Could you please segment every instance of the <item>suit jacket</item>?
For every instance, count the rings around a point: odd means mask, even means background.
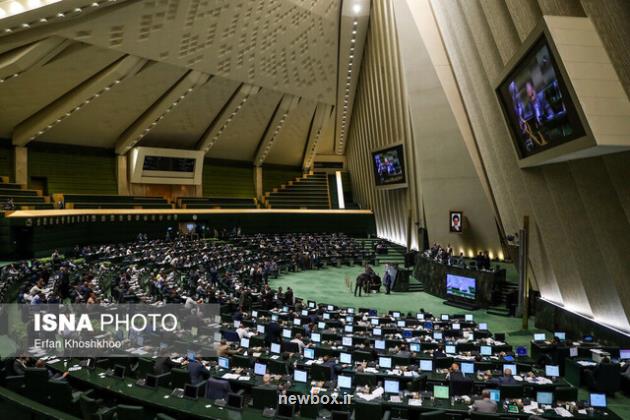
[[[500,384],[501,385],[514,385],[518,384],[518,381],[515,380],[513,376],[503,376],[496,378],[496,382]]]
[[[165,357],[163,356],[161,357],[157,357],[154,364],[154,374],[158,375],[161,374],[169,372],[173,366],[173,365],[169,357]]]
[[[497,411],[497,405],[495,401],[485,399],[481,399],[474,402],[472,407],[472,411],[483,413],[496,413]]]
[[[222,399],[227,399],[228,394],[232,392],[230,385],[228,381],[216,378],[211,377],[208,381],[207,386],[207,393],[206,397],[211,400]]]
[[[197,384],[201,382],[209,377],[209,373],[207,369],[198,361],[193,361],[188,364],[188,370],[190,378],[190,383],[193,385]]]

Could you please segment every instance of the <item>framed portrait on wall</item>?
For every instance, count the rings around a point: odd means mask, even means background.
[[[449,228],[450,232],[457,233],[462,233],[463,231],[463,212],[461,211],[450,211],[449,218]]]

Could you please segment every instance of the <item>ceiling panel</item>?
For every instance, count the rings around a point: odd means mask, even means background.
[[[95,47],[75,42],[46,65],[28,70],[16,78],[9,79],[0,85],[0,137],[10,137],[14,127],[30,116],[51,103],[122,56],[120,52]]]
[[[119,136],[148,108],[171,86],[184,75],[185,69],[161,63],[153,63],[146,66],[134,76],[126,79],[106,93],[71,115],[42,136],[39,140],[52,143],[73,144],[81,144],[98,147],[113,147]]]
[[[142,146],[185,148],[194,148],[204,132],[219,113],[225,104],[240,85],[238,82],[215,76],[202,86],[196,89],[155,128],[142,140]]]
[[[262,89],[259,93],[250,98],[228,127],[224,131],[208,154],[208,157],[224,159],[245,160],[253,160],[259,143],[262,138],[272,116],[282,97],[280,93],[273,91]]]
[[[302,99],[297,107],[288,114],[286,122],[274,143],[264,163],[280,164],[298,166],[302,164],[305,146],[308,139],[309,130],[316,106],[316,102]]]

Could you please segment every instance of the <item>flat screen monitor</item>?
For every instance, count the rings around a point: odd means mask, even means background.
[[[116,365],[114,366],[113,375],[114,377],[122,379],[125,377],[126,367],[121,365]]]
[[[433,338],[436,340],[442,340],[443,338],[443,333],[441,332],[435,331],[433,334]]]
[[[491,389],[489,390],[490,394],[490,398],[491,400],[496,402],[500,402],[500,390],[496,389]]]
[[[286,339],[291,339],[292,333],[290,329],[283,329],[282,333],[282,337]]]
[[[262,363],[255,363],[254,370],[255,375],[263,376],[264,375],[267,373],[267,365]]]
[[[545,333],[537,333],[535,334],[534,335],[534,341],[544,341],[546,340],[546,336]]]
[[[346,312],[350,314],[354,314],[355,313],[355,309],[352,307],[348,307],[347,309],[346,307]]]
[[[348,346],[348,347],[353,345],[352,341],[352,337],[345,336],[343,337],[342,338],[342,345],[344,346]]]
[[[557,339],[561,341],[565,341],[566,339],[566,333],[564,332],[555,332],[554,335]]]
[[[303,309],[302,311],[301,309],[301,316],[308,316],[308,311],[307,309]]]
[[[326,328],[326,323],[322,321],[319,321],[318,324],[318,329],[322,330]]]
[[[285,306],[282,307],[282,312],[284,313],[288,313],[289,311],[289,307],[285,305]]]
[[[538,404],[545,405],[552,405],[553,403],[553,392],[540,391],[536,393],[536,400]]]
[[[433,361],[431,360],[420,360],[420,369],[421,371],[432,372],[433,370]]]
[[[352,315],[347,315],[345,318],[346,322],[350,324],[352,324],[354,321],[354,316]]]
[[[620,353],[620,360],[630,360],[630,349],[621,349],[619,353]]]
[[[476,296],[476,279],[470,277],[460,276],[448,273],[447,272],[446,279],[446,295],[451,296],[462,298],[469,300],[475,300]]]
[[[453,323],[451,326],[451,329],[455,331],[457,331],[461,330],[461,324],[457,323]]]
[[[373,309],[373,308],[368,310],[368,316],[372,317],[376,317],[378,313],[377,309]]]
[[[294,318],[293,321],[293,325],[298,326],[302,325],[300,324],[302,323],[300,318]]]
[[[488,329],[487,323],[479,323],[478,326],[478,330],[483,331],[487,331]]]
[[[345,326],[344,327],[344,332],[347,333],[353,333],[353,326],[351,325],[347,325]]]
[[[456,346],[454,345],[446,345],[445,348],[445,352],[448,354],[456,354]]]
[[[198,398],[199,388],[190,384],[185,384],[184,389],[184,397],[188,399],[194,399],[196,400]]]
[[[377,318],[371,318],[370,321],[372,325],[379,325],[379,319]]]
[[[403,320],[398,320],[397,322],[397,326],[400,327],[404,327],[406,326],[406,322]]]
[[[461,372],[465,375],[472,375],[475,373],[474,364],[474,363],[463,362],[465,363],[461,363]]]
[[[583,341],[586,342],[590,343],[593,342],[593,336],[589,335],[585,335],[587,336],[583,336]]]
[[[480,354],[484,356],[491,356],[493,352],[492,351],[492,347],[490,346],[480,346]]]
[[[398,394],[400,391],[399,385],[399,381],[393,380],[385,380],[384,383],[384,389],[385,393],[392,394]]]
[[[571,347],[569,350],[569,356],[572,357],[578,357],[578,348],[576,347]]]
[[[373,331],[373,335],[376,336],[380,336],[382,335],[382,331],[381,328],[374,328]]]
[[[244,348],[249,348],[250,343],[248,338],[241,338],[240,342],[240,346]]]
[[[218,357],[218,366],[223,369],[230,369],[230,359],[226,357]]]
[[[379,357],[379,365],[381,368],[390,369],[391,369],[392,365],[392,359],[388,357]]]
[[[517,365],[515,364],[504,364],[503,366],[503,370],[505,373],[505,370],[510,369],[510,370],[512,373],[512,375],[518,375],[517,369]]]
[[[313,332],[310,337],[312,342],[319,343],[321,342],[321,335],[322,334]]]
[[[410,349],[412,352],[416,352],[416,353],[421,351],[421,347],[420,343],[410,343]]]
[[[335,309],[336,308],[332,305],[327,305],[327,310],[330,311],[334,311]]]
[[[240,322],[239,320],[234,320],[233,323],[234,328],[239,328],[241,323]]]
[[[271,319],[272,321],[277,322],[279,318],[280,317],[276,314],[272,314]]]
[[[406,338],[411,338],[413,335],[413,331],[408,329],[406,329],[402,331],[403,338],[408,339]]]
[[[559,365],[546,365],[545,368],[545,376],[550,377],[560,377]]]
[[[281,345],[278,343],[271,343],[271,353],[276,354],[280,354],[281,352]]]
[[[441,316],[441,320],[444,321],[448,321],[449,319],[449,315],[447,314],[442,314]]]
[[[468,322],[472,322],[474,321],[474,317],[473,314],[465,314],[465,321]]]
[[[372,152],[372,161],[374,173],[375,183],[377,187],[390,189],[399,188],[405,188],[407,185],[405,170],[404,147],[400,144]]]
[[[416,316],[417,320],[421,320],[423,321],[425,317],[425,314],[423,313],[417,313]]]
[[[345,364],[352,364],[352,356],[350,353],[342,352],[341,352],[339,356],[339,359],[340,363]]]
[[[449,388],[448,386],[438,385],[434,385],[433,390],[434,397],[437,399],[449,399]]]
[[[401,317],[401,313],[398,311],[394,311],[392,314],[392,316],[396,319]]]
[[[501,83],[496,91],[519,157],[522,159],[585,136],[585,131],[553,55],[544,36],[541,37],[524,56]]]
[[[323,319],[326,320],[330,320],[330,314],[326,312],[326,313],[323,314]]]
[[[265,326],[263,325],[257,325],[257,332],[261,334],[264,334],[265,332]]]
[[[607,403],[606,394],[602,393],[590,393],[589,398],[590,406],[596,408],[605,408],[607,407]]]
[[[339,388],[344,389],[351,389],[352,387],[352,377],[348,376],[341,375],[337,377],[337,384]]]
[[[315,358],[315,349],[311,348],[304,348],[303,352],[304,358],[308,359],[312,359],[311,360]]]
[[[376,349],[381,350],[385,350],[385,340],[375,340],[374,347]]]
[[[296,369],[294,371],[294,382],[299,383],[306,383],[307,381],[307,372],[302,370]]]
[[[310,301],[306,302],[308,303],[308,308],[312,309],[316,308],[316,302],[308,300]]]
[[[426,330],[431,330],[433,327],[433,322],[429,321],[425,322],[424,321],[423,328]]]
[[[251,312],[251,316],[254,318],[257,318],[258,316],[258,311],[254,310]]]

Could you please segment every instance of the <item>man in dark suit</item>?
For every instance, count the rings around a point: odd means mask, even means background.
[[[364,283],[367,279],[367,274],[363,273],[356,277],[355,283],[354,296],[357,296],[357,290],[358,292],[358,296],[361,297],[361,293],[364,286]]]
[[[475,401],[472,406],[471,411],[475,412],[486,413],[497,413],[497,406],[496,402],[490,399],[490,390],[482,390],[482,399]]]
[[[204,367],[199,358],[194,359],[189,361],[188,366],[188,371],[190,378],[190,382],[193,386],[209,378],[210,375],[207,369]]]
[[[165,348],[160,349],[160,355],[156,359],[154,365],[154,374],[158,375],[169,372],[176,364],[171,361],[170,357],[166,356],[167,352]]]
[[[446,379],[451,380],[455,380],[464,378],[464,376],[461,371],[459,366],[457,363],[453,363],[449,369]]]
[[[227,398],[228,394],[232,392],[231,387],[228,381],[226,380],[211,377],[208,379],[207,386],[207,390],[206,397],[211,400],[223,399],[223,400]]]
[[[514,379],[512,370],[510,368],[506,368],[504,371],[503,376],[501,376],[492,381],[497,383],[500,385],[516,385],[518,382]]]

